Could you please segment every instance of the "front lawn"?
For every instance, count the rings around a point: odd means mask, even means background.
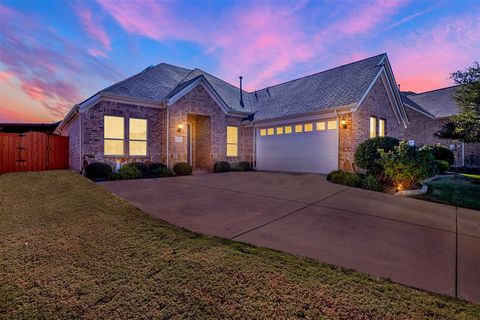
[[[456,206],[480,210],[480,176],[476,175],[463,174],[461,175],[452,175],[440,178],[430,182],[427,184],[429,188],[427,193],[417,196],[418,199],[444,203]]]
[[[390,282],[284,253],[202,235],[180,229],[153,218],[92,182],[70,171],[51,171],[53,172],[7,174],[0,176],[0,318],[10,319],[29,318],[182,318],[205,319],[244,318],[250,319],[303,318],[384,319],[402,318],[407,319],[472,319],[480,317],[480,306],[414,289]],[[157,201],[163,201],[160,193]]]

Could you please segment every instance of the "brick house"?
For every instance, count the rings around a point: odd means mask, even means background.
[[[403,103],[387,55],[382,54],[277,85],[252,92],[243,91],[240,78],[240,89],[199,69],[190,70],[163,63],[150,67],[137,74],[101,91],[72,108],[57,129],[60,134],[70,136],[70,167],[80,172],[89,162],[116,162],[147,161],[162,162],[171,167],[178,162],[188,162],[195,168],[211,170],[216,161],[250,161],[257,169],[269,170],[325,173],[338,168],[355,170],[353,155],[357,145],[369,137],[386,135],[402,138],[413,139],[422,144],[422,139],[409,133],[409,114],[413,109]]]
[[[480,143],[474,143],[466,144],[456,141],[438,138],[434,133],[440,130],[444,124],[450,121],[450,118],[458,113],[458,107],[453,99],[453,95],[458,86],[453,86],[420,93],[408,92],[401,92],[402,100],[406,110],[409,121],[408,129],[405,138],[414,140],[421,144],[440,144],[448,147],[455,153],[455,166],[463,166],[480,167]]]

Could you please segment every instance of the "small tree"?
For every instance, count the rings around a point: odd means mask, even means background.
[[[452,117],[452,121],[444,125],[435,135],[441,138],[459,140],[466,143],[480,142],[480,64],[476,61],[472,66],[463,71],[454,72],[450,77],[460,86],[456,91],[453,97],[459,108],[459,113]]]
[[[434,156],[430,150],[418,150],[414,147],[409,145],[406,141],[402,141],[399,145],[394,147],[394,149],[388,152],[383,150],[379,150],[383,167],[386,175],[391,178],[397,190],[402,190],[411,188],[414,185],[422,180],[434,175],[436,168]]]

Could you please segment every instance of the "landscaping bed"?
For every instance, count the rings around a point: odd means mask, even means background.
[[[396,284],[392,282],[280,252],[198,234],[175,227],[148,215],[87,179],[70,171],[52,171],[0,175],[0,188],[2,204],[0,219],[0,314],[7,319],[32,318],[192,318],[199,319],[254,318],[258,319],[285,318],[401,319],[472,319],[480,317],[480,306]]]
[[[480,175],[470,174],[450,174],[452,175],[443,176],[426,183],[429,189],[425,194],[417,196],[414,198],[448,204],[456,206],[480,210]]]

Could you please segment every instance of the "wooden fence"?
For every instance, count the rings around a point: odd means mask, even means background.
[[[37,132],[19,133],[0,133],[0,173],[27,171],[36,171],[66,169],[69,167],[69,142],[68,137],[53,135],[48,135],[44,133]]]

